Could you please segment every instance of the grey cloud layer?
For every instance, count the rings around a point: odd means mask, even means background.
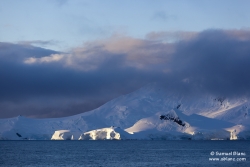
[[[159,42],[160,33],[167,37],[168,32],[155,33],[150,35],[157,36],[157,40],[151,39],[144,40],[127,37],[115,37],[105,40],[94,41],[87,43],[82,47],[74,48],[68,53],[61,53],[50,50],[20,44],[16,45],[4,43],[0,43],[0,78],[3,78],[0,84],[0,104],[1,110],[0,117],[9,117],[21,114],[36,117],[53,117],[71,115],[90,110],[95,108],[107,101],[122,94],[128,93],[150,82],[162,82],[166,88],[172,91],[186,93],[212,93],[217,95],[236,96],[249,95],[250,85],[250,32],[246,30],[209,30],[199,33],[188,33],[188,37],[185,36],[186,32],[178,33],[178,39],[183,35],[183,39],[175,43],[167,43]],[[64,101],[64,106],[58,105]]]
[[[224,32],[225,31],[211,30],[200,33],[197,37],[190,41],[186,42],[181,42],[176,45],[177,51],[174,53],[171,65],[172,70],[174,75],[178,76],[179,79],[184,78],[189,79],[189,86],[198,88],[197,92],[198,91],[204,91],[221,95],[230,96],[236,96],[249,95],[250,87],[250,40],[249,36],[250,32],[244,32],[246,38],[242,38],[242,33],[238,31],[238,33],[233,34],[232,31]]]

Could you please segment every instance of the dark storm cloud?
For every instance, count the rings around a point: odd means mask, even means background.
[[[47,56],[51,54],[55,54],[60,52],[52,51],[54,50],[45,49],[38,47],[34,47],[30,45],[22,44],[16,44],[0,42],[0,57],[1,61],[11,61],[13,64],[13,60],[15,62],[19,61],[17,62],[21,63],[21,62],[24,58],[33,57],[38,57],[36,58]]]
[[[173,55],[171,65],[172,74],[174,74],[179,80],[184,79],[190,90],[191,88],[200,92],[204,91],[220,95],[231,96],[236,96],[249,95],[250,91],[250,38],[244,38],[238,33],[230,33],[230,31],[214,30],[209,30],[201,33],[194,39],[176,44],[176,51]],[[250,32],[245,32],[245,37],[250,36]]]
[[[217,95],[230,96],[236,96],[249,95],[250,85],[250,31],[234,30],[229,31],[221,30],[209,30],[199,33],[194,33],[191,38],[185,38],[185,31],[183,40],[179,40],[175,43],[167,43],[159,42],[159,33],[156,40],[150,39],[145,40],[126,37],[113,37],[109,39],[90,42],[84,44],[84,46],[72,49],[69,53],[62,53],[31,46],[4,43],[0,43],[0,104],[1,110],[0,117],[8,117],[15,116],[20,114],[32,117],[51,117],[66,116],[79,113],[93,109],[117,96],[131,92],[148,83],[155,82],[161,82],[170,91],[192,95],[196,93],[209,93]],[[166,38],[167,34],[162,32]]]
[[[70,115],[90,110],[95,108],[107,101],[122,94],[130,92],[146,84],[151,78],[152,80],[157,76],[149,74],[152,72],[141,71],[133,67],[128,67],[123,64],[125,57],[123,54],[113,53],[94,47],[94,50],[80,51],[76,51],[72,55],[66,54],[65,61],[28,64],[24,61],[31,57],[34,59],[42,60],[58,53],[46,50],[30,46],[27,50],[26,46],[2,43],[2,48],[0,66],[0,78],[2,78],[0,85],[0,95],[1,117],[8,117],[15,116],[20,114],[28,116],[35,116],[39,117],[48,116],[61,116]],[[70,60],[74,64],[67,64],[66,60],[68,60],[72,56],[74,57]],[[87,53],[90,54],[88,59],[81,58]],[[88,64],[92,64],[90,68],[85,68]],[[23,53],[19,57],[19,49]],[[67,106],[60,107],[63,102]],[[50,104],[47,99],[54,102]],[[40,54],[34,54],[37,50]],[[91,56],[97,55],[96,58]]]

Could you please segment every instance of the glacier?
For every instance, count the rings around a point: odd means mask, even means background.
[[[130,139],[147,140],[181,140],[185,139],[190,140],[250,140],[250,126],[249,115],[250,99],[245,97],[233,98],[215,97],[209,94],[190,96],[184,94],[169,92],[155,83],[149,84],[134,92],[118,97],[91,111],[67,117],[59,118],[34,119],[21,116],[12,118],[0,119],[0,140],[73,140],[83,139],[94,140],[126,140]],[[116,137],[111,137],[114,133]]]

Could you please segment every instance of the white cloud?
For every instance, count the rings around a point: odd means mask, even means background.
[[[38,58],[30,57],[23,62],[27,64],[44,63],[51,63],[60,62],[64,67],[76,69],[82,71],[91,71],[100,69],[115,68],[134,68],[144,70],[150,69],[168,73],[170,70],[169,63],[172,57],[176,51],[176,44],[178,44],[178,41],[184,41],[186,42],[191,41],[197,38],[198,39],[200,33],[196,32],[177,31],[173,32],[152,32],[147,35],[145,39],[138,39],[126,36],[115,35],[107,39],[99,40],[88,42],[81,46],[71,49],[70,53],[56,54],[52,54],[49,56]],[[241,40],[245,40],[249,39],[249,31],[230,30],[218,32],[227,34],[227,36],[235,38]]]
[[[27,64],[42,63],[46,63],[57,62],[61,60],[64,56],[65,55],[59,54],[52,54],[49,56],[38,58],[31,57],[26,59],[25,61],[24,59],[24,63]]]
[[[65,54],[53,54],[49,56],[38,58],[30,57],[23,62],[27,64],[61,62],[65,67],[72,68],[83,71],[92,71],[105,66],[108,68],[112,66],[116,66],[120,68],[126,67],[130,67],[140,69],[146,69],[158,64],[157,69],[161,65],[166,63],[167,59],[173,52],[174,48],[172,44],[166,43],[156,42],[152,40],[138,39],[126,36],[111,36],[113,37],[103,40],[98,40],[86,43],[82,46],[77,47],[72,49],[69,53]]]

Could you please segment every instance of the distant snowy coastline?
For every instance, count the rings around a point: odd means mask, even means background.
[[[250,99],[244,98],[231,99],[215,97],[209,95],[205,95],[198,97],[190,97],[183,95],[169,93],[157,84],[150,84],[130,94],[121,96],[108,102],[102,106],[94,110],[84,113],[68,117],[60,118],[38,119],[27,118],[23,116],[19,116],[14,118],[0,119],[0,140],[250,140],[250,124],[249,117]]]

